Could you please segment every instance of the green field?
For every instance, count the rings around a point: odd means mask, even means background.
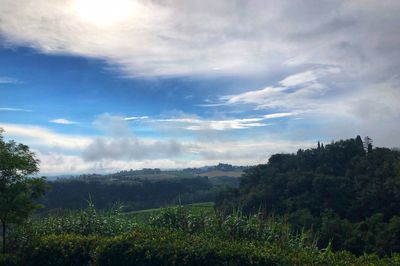
[[[138,223],[146,221],[153,215],[154,215],[160,212],[163,208],[151,208],[153,209],[148,209],[130,212],[125,213],[124,215],[137,221]],[[214,202],[203,202],[199,203],[195,203],[191,204],[183,205],[185,207],[191,212],[196,214],[203,213],[214,213]],[[171,206],[169,207],[173,207],[175,206]]]
[[[243,172],[244,171],[225,171],[217,170],[213,170],[211,171],[199,174],[199,176],[206,176],[210,178],[219,177],[234,177],[238,178],[242,176]]]
[[[54,215],[33,219],[9,232],[9,241],[12,253],[0,256],[0,265],[16,266],[21,265],[43,266],[62,265],[95,265],[99,266],[126,265],[148,266],[153,265],[191,265],[230,265],[234,266],[251,265],[257,266],[270,265],[374,265],[399,265],[400,256],[395,254],[389,257],[380,258],[375,255],[365,255],[358,257],[348,252],[333,252],[329,247],[321,250],[316,247],[314,236],[307,231],[293,232],[284,220],[277,217],[262,219],[260,215],[244,216],[242,212],[238,211],[226,217],[218,216],[214,210],[212,201],[193,204],[123,213],[118,210],[96,211],[92,203],[84,210],[70,212],[63,215]]]

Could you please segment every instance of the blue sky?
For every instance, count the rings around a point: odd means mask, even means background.
[[[0,126],[5,130],[4,137],[29,144],[41,161],[41,174],[105,172],[144,167],[179,168],[215,164],[219,162],[248,165],[266,162],[270,155],[277,152],[291,152],[314,145],[318,139],[327,143],[335,139],[353,137],[358,134],[373,137],[375,145],[391,147],[399,146],[400,98],[399,3],[387,0],[384,5],[373,1],[282,1],[278,3],[271,1],[204,1],[166,2],[130,0],[66,0],[44,1],[0,0]]]

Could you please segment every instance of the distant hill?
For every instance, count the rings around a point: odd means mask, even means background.
[[[115,173],[105,174],[96,174],[98,173],[75,175],[62,175],[47,177],[51,181],[65,179],[74,179],[90,181],[99,181],[106,182],[110,181],[117,182],[121,182],[138,179],[159,179],[182,178],[189,178],[199,176],[206,176],[211,178],[216,177],[235,177],[237,178],[241,176],[244,170],[248,168],[248,166],[236,166],[228,164],[220,163],[218,165],[195,168],[191,168],[171,170],[164,170],[157,168],[144,168],[140,170],[123,170]]]
[[[243,173],[243,171],[242,170],[232,171],[211,170],[206,172],[198,174],[200,176],[206,176],[210,178],[221,177],[231,177],[240,178]]]
[[[87,201],[90,197],[98,208],[107,208],[116,203],[120,203],[125,206],[125,210],[137,210],[151,208],[157,208],[171,204],[184,203],[188,204],[197,202],[214,201],[216,196],[221,191],[228,187],[235,188],[239,186],[239,178],[242,174],[244,167],[228,165],[229,164],[220,164],[215,166],[178,170],[162,170],[157,168],[151,169],[148,168],[140,170],[127,170],[109,174],[90,174],[68,177],[64,177],[49,181],[51,188],[41,203],[45,205],[46,209],[77,209],[82,208],[87,205]]]
[[[218,165],[212,166],[206,166],[198,168],[188,168],[181,170],[185,172],[201,175],[204,176],[205,173],[208,173],[216,171],[222,174],[219,176],[227,176],[228,171],[229,172],[231,173],[235,172],[234,176],[237,176],[236,172],[237,173],[241,173],[246,169],[250,167],[246,166],[237,166],[228,164],[220,163]]]

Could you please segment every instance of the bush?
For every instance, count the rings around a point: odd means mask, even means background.
[[[16,266],[17,264],[17,258],[15,256],[7,254],[0,254],[0,266]]]
[[[208,213],[204,212],[194,212],[185,206],[179,205],[180,206],[169,207],[161,209],[160,212],[150,217],[150,225],[160,228],[164,228],[181,230],[192,233],[197,232],[214,229],[217,224],[217,218],[215,214]]]
[[[150,223],[133,226],[132,218],[118,214],[97,213],[90,205],[87,210],[65,216],[54,216],[32,222],[31,227],[25,226],[13,232],[14,236],[24,236],[15,250],[16,257],[0,256],[0,266],[19,265],[131,265],[278,265],[400,265],[400,255],[394,255],[390,258],[380,258],[376,255],[366,255],[358,257],[348,252],[332,252],[330,244],[325,250],[319,250],[307,233],[293,234],[285,219],[274,217],[264,219],[259,215],[244,216],[240,210],[225,218],[219,217],[214,213],[194,212],[182,206],[164,209],[150,218]],[[397,233],[398,220],[396,220],[390,233]],[[327,230],[337,230],[333,223],[327,223]]]
[[[98,266],[121,265],[135,265],[139,266],[150,265],[231,265],[333,265],[395,265],[400,260],[398,255],[388,258],[381,259],[377,256],[373,255],[366,255],[359,258],[348,252],[340,252],[334,253],[330,250],[322,251],[311,249],[287,249],[274,245],[262,244],[259,242],[244,240],[229,240],[216,237],[212,238],[208,235],[200,234],[188,234],[181,231],[172,231],[163,229],[159,229],[154,231],[136,231],[110,239],[98,250],[96,261]]]
[[[230,240],[247,240],[263,242],[283,246],[287,248],[302,248],[307,247],[315,250],[315,241],[313,236],[307,232],[303,231],[297,234],[293,234],[289,225],[284,218],[270,217],[263,219],[261,214],[258,214],[246,216],[239,210],[224,218],[218,216],[214,213],[195,213],[189,209],[183,206],[176,206],[163,209],[158,213],[150,217],[150,225],[160,228],[165,228],[175,230],[179,230],[191,233],[196,233],[200,232],[210,234],[210,237],[215,236]]]
[[[380,258],[375,255],[365,255],[359,258],[348,252],[333,252],[329,249],[321,251],[316,249],[302,248],[286,248],[273,244],[263,243],[258,241],[226,239],[203,233],[192,234],[179,230],[173,230],[162,228],[146,228],[148,229],[134,230],[125,234],[113,237],[84,236],[76,235],[52,235],[43,237],[19,254],[20,260],[18,264],[10,259],[11,263],[1,265],[41,265],[96,265],[100,266],[115,265],[133,265],[137,266],[152,265],[228,265],[232,266],[247,265],[353,265],[399,265],[400,255],[394,255],[390,258]]]
[[[34,242],[29,246],[28,246],[20,253],[22,265],[33,266],[39,265],[44,266],[63,265],[67,266],[74,265],[92,265],[93,263],[92,259],[96,248],[98,246],[103,242],[102,238],[95,236],[67,235],[48,235],[50,236],[45,236]]]
[[[99,249],[96,261],[100,266],[107,265],[180,265],[273,265],[277,263],[277,259],[273,253],[266,252],[260,252],[260,250],[265,251],[267,247],[257,247],[255,243],[247,241],[240,242],[228,241],[217,238],[210,239],[209,236],[200,234],[192,235],[179,231],[172,231],[164,229],[157,229],[157,230],[142,232],[136,231],[108,240],[104,246]]]
[[[98,212],[92,203],[88,201],[88,206],[86,209],[79,211],[73,211],[61,214],[53,214],[43,218],[38,218],[30,220],[23,224],[10,230],[10,244],[15,249],[20,249],[27,245],[36,239],[46,235],[55,234],[53,235],[64,234],[93,235],[110,236],[115,236],[130,231],[138,226],[134,220],[124,216],[120,207]]]

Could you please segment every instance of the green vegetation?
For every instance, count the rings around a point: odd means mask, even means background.
[[[209,201],[214,201],[217,195],[227,187],[237,187],[239,183],[238,175],[242,172],[242,168],[221,164],[220,165],[203,169],[189,169],[178,171],[162,171],[159,169],[149,169],[125,171],[113,174],[105,175],[84,175],[77,177],[65,179],[60,179],[49,182],[51,189],[40,202],[45,206],[44,211],[55,209],[80,209],[85,207],[87,198],[91,197],[97,208],[104,209],[109,208],[117,202],[121,203],[124,207],[124,211],[131,211],[155,208],[181,203],[186,204]],[[213,174],[209,178],[208,174]]]
[[[180,190],[195,194],[205,188],[213,188],[208,178],[197,176],[185,177],[139,178],[130,176],[132,171],[117,173],[121,178],[92,176],[54,182],[50,193],[62,193],[61,187],[76,197],[83,197],[87,191],[93,192],[94,199],[84,200],[85,208],[48,208],[46,212],[29,215],[38,205],[32,202],[44,193],[45,183],[43,179],[28,178],[29,174],[37,172],[37,162],[27,146],[1,142],[2,181],[1,186],[0,218],[12,223],[8,230],[3,229],[3,240],[7,237],[9,254],[0,254],[0,265],[212,265],[400,265],[400,217],[400,152],[381,148],[373,148],[370,142],[364,150],[362,139],[359,137],[308,150],[300,150],[295,154],[278,154],[271,157],[268,163],[247,169],[238,188],[229,188],[220,194],[215,204],[210,201],[164,207],[173,198],[181,202]],[[117,202],[127,202],[129,192],[132,201],[154,198],[158,208],[127,212],[127,208]],[[241,170],[228,165],[219,165],[222,169],[211,169],[212,172]],[[155,169],[144,169],[139,174],[154,175],[165,174]],[[103,196],[119,194],[118,198],[101,201]],[[51,196],[41,202],[51,205]],[[101,202],[100,208],[95,208],[94,202]],[[20,190],[10,190],[17,183]],[[196,169],[188,169],[189,172],[198,174]],[[219,190],[226,186],[218,185]]]
[[[400,251],[400,151],[383,148],[373,148],[369,138],[365,144],[358,135],[357,138],[335,142],[325,146],[318,144],[317,148],[305,150],[300,150],[295,154],[277,154],[270,157],[268,164],[256,166],[248,169],[241,180],[239,188],[226,191],[217,199],[217,207],[221,212],[228,213],[239,206],[248,214],[257,211],[260,207],[270,214],[287,216],[289,222],[294,230],[311,229],[318,235],[318,246],[322,248],[329,245],[335,250],[347,250],[360,255],[366,252],[382,255]]]
[[[304,231],[294,235],[288,223],[283,219],[276,217],[270,217],[263,219],[261,214],[249,216],[236,212],[224,218],[211,211],[208,203],[201,207],[205,211],[200,211],[198,206],[178,206],[160,209],[152,214],[148,220],[135,221],[132,216],[120,212],[118,208],[107,211],[96,211],[90,203],[87,209],[77,212],[71,212],[63,216],[55,215],[44,218],[34,218],[11,232],[14,242],[15,256],[3,257],[8,262],[0,265],[203,265],[207,264],[214,265],[395,265],[400,262],[400,256],[380,258],[375,255],[366,255],[358,257],[347,252],[333,252],[328,248],[320,251],[315,245],[315,240],[312,235]]]
[[[165,209],[166,208],[152,208],[154,209],[149,209],[136,211],[125,213],[123,214],[127,217],[134,219],[137,223],[146,222],[150,219],[150,217],[155,215],[159,213],[161,211]],[[214,214],[214,202],[202,202],[200,203],[194,203],[185,205],[185,208],[189,208],[191,212],[197,214],[201,213],[208,214]]]
[[[46,187],[43,178],[28,178],[28,175],[33,174],[38,172],[38,162],[35,158],[33,153],[30,151],[28,146],[22,144],[18,144],[13,141],[5,142],[2,136],[2,130],[0,127],[0,220],[2,227],[2,248],[3,254],[7,251],[6,238],[7,227],[11,224],[18,224],[25,220],[33,210],[39,207],[34,200],[43,195]]]

